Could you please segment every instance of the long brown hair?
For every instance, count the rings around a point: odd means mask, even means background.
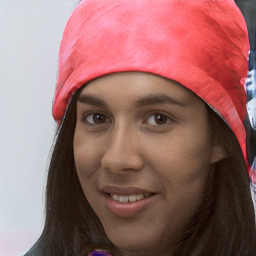
[[[236,138],[231,130],[213,111],[209,109],[212,125],[215,133],[227,152],[227,158],[215,164],[210,175],[204,198],[197,212],[185,226],[172,245],[172,250],[165,255],[214,255],[218,256],[239,255],[250,256],[256,254],[256,238],[254,209],[250,191],[250,179],[243,158],[241,150]],[[59,130],[50,161],[46,193],[46,216],[44,229],[38,244],[42,255],[55,255],[63,256],[67,255],[80,256],[85,256],[93,244],[105,245],[112,248],[115,256],[121,255],[117,248],[109,241],[99,220],[87,201],[84,195],[78,179],[74,163],[73,148],[73,139],[76,122],[76,103],[81,89],[74,95],[64,119]]]

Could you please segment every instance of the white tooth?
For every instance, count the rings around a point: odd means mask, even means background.
[[[144,195],[142,194],[137,194],[136,197],[137,200],[140,200],[144,198]]]
[[[117,201],[119,200],[119,196],[117,194],[113,194],[113,199]]]
[[[132,195],[129,195],[129,202],[135,202],[136,200],[136,194]]]
[[[125,203],[128,202],[129,195],[128,197],[128,195],[124,195],[123,197],[123,195],[119,197],[119,202]]]

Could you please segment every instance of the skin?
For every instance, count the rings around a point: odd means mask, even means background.
[[[223,157],[219,150],[220,146],[215,143],[214,135],[211,129],[207,110],[204,102],[187,89],[175,82],[153,74],[138,72],[125,72],[112,74],[91,81],[82,91],[77,103],[77,120],[74,138],[74,155],[78,176],[85,195],[92,208],[99,218],[109,239],[120,249],[123,255],[157,255],[166,248],[197,209],[201,201],[212,164]],[[147,205],[136,214],[121,216],[111,211],[106,205],[106,198],[105,187],[110,185],[123,188],[134,187],[153,193]],[[156,97],[163,94],[175,100],[167,103],[165,98]]]

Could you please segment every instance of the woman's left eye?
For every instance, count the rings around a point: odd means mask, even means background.
[[[151,125],[158,126],[163,126],[168,124],[171,123],[171,118],[163,114],[159,113],[156,113],[152,115],[147,119],[146,123]]]

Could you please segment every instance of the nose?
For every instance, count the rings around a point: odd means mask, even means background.
[[[124,171],[138,171],[142,169],[144,165],[144,160],[142,155],[140,155],[139,148],[138,136],[134,130],[128,130],[124,128],[122,129],[114,128],[111,133],[108,140],[108,144],[104,146],[106,146],[106,150],[102,158],[101,163],[102,167],[114,173],[118,174]]]

